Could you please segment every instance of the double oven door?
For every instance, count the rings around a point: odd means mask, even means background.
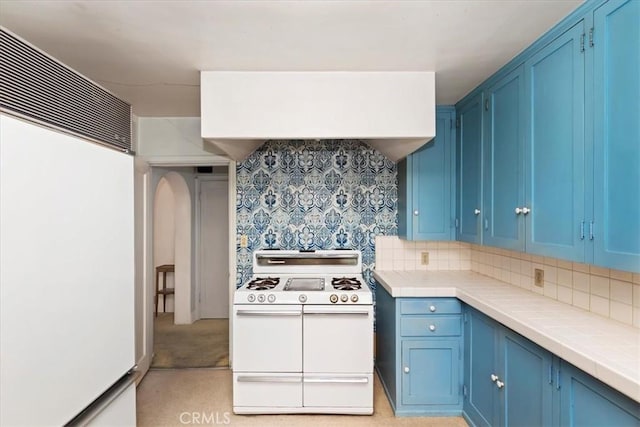
[[[254,408],[249,412],[256,412],[260,407],[283,408],[306,408],[312,411],[316,408],[320,411],[341,412],[349,413],[348,408],[362,408],[358,412],[367,414],[366,408],[372,408],[373,396],[373,309],[371,305],[336,306],[314,305],[279,305],[275,306],[235,305],[233,335],[234,409],[241,414],[243,408]]]

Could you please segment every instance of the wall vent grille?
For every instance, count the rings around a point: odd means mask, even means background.
[[[0,107],[37,120],[92,139],[124,151],[131,151],[131,106],[84,77],[1,28],[0,29]]]

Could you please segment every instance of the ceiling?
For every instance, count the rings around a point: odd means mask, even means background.
[[[437,104],[453,104],[582,3],[578,0],[533,0],[327,1],[241,1],[30,1],[0,0],[0,24],[11,31],[98,83],[133,105],[134,113],[140,116],[200,116],[199,70],[256,71],[435,71]]]

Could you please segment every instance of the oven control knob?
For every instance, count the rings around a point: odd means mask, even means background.
[[[267,301],[271,303],[275,302],[276,298],[277,297],[273,294],[269,294],[271,295],[268,295],[267,299],[269,300]]]
[[[355,303],[358,301],[358,295],[353,294],[351,297],[351,301]]]
[[[255,296],[254,294],[250,294],[247,296],[247,300],[250,302],[254,302],[255,300]]]
[[[265,300],[265,295],[263,294],[259,294],[257,298],[259,302],[264,302]]]
[[[340,300],[343,302],[348,302],[349,299],[347,295],[346,294],[342,294],[340,297]]]
[[[300,302],[303,303],[307,301],[307,296],[303,294],[301,294],[298,299],[299,299]]]
[[[331,294],[330,297],[330,302],[332,303],[336,303],[338,300],[338,296],[335,294]]]

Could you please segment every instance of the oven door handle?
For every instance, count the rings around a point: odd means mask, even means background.
[[[266,383],[264,382],[273,383],[298,383],[302,382],[302,377],[290,377],[268,376],[238,376],[237,379],[238,382],[257,382]]]
[[[302,380],[306,383],[348,383],[367,384],[370,380],[366,377],[306,377]]]
[[[237,310],[237,315],[240,316],[301,316],[303,312],[299,311],[288,311],[284,310],[278,311],[270,311],[248,310]]]
[[[369,310],[340,309],[319,309],[305,308],[304,315],[346,315],[352,316],[353,315],[360,316],[369,316]]]

